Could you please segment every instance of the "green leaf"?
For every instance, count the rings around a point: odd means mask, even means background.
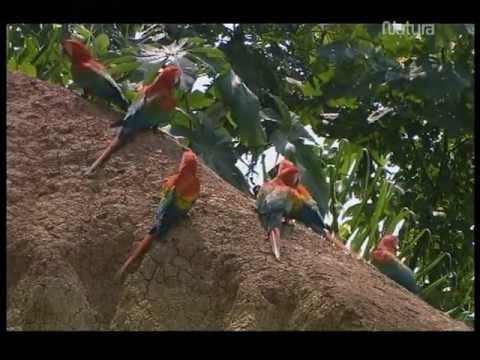
[[[421,290],[421,297],[424,298],[429,297],[432,292],[440,286],[444,284],[449,278],[449,274],[447,274],[443,276],[439,278],[439,279],[432,283],[427,287]]]
[[[283,154],[285,153],[287,145],[291,143],[288,140],[288,133],[285,132],[280,129],[277,129],[273,131],[273,132],[270,136],[270,141],[274,146],[276,151]]]
[[[202,55],[208,58],[218,58],[225,59],[225,54],[220,49],[211,47],[201,47],[197,48],[194,48],[190,50],[191,53],[199,55]]]
[[[37,72],[35,66],[32,65],[27,63],[23,63],[18,66],[18,70],[19,70],[27,75],[31,77],[35,77],[37,76]]]
[[[405,220],[410,216],[414,215],[412,211],[407,208],[403,208],[392,220],[388,222],[388,223],[384,228],[383,232],[386,234],[392,234],[394,230],[398,223],[399,223],[403,220]]]
[[[430,273],[444,258],[448,257],[451,263],[451,255],[448,253],[442,253],[433,261],[426,266],[417,271],[416,275],[416,279],[419,280]]]
[[[206,42],[206,40],[200,37],[191,37],[188,39],[188,43],[191,45],[198,46],[204,45]]]
[[[289,110],[286,104],[278,97],[274,95],[270,94],[268,95],[273,99],[276,106],[276,108],[281,118],[283,127],[288,128],[286,129],[290,128],[291,124],[291,119]]]
[[[357,228],[352,227],[354,230],[355,235],[354,236],[350,243],[350,248],[351,248],[353,252],[358,253],[364,244],[366,240],[370,241],[370,239],[368,239],[369,231],[369,227],[367,226],[363,226],[365,227]],[[368,256],[369,253],[366,246],[363,251],[362,256]],[[359,218],[358,214],[355,218],[355,219],[359,219]],[[359,230],[355,233],[356,228]]]
[[[265,132],[260,122],[260,103],[257,97],[234,72],[231,70],[220,77],[215,81],[215,85],[219,88],[224,102],[230,108],[234,119],[239,128],[241,141],[249,147],[253,148],[257,148],[264,145],[266,140]]]
[[[419,241],[423,236],[425,233],[427,234],[429,239],[427,242],[430,243],[432,238],[432,235],[430,229],[426,228],[427,229],[424,229],[415,237],[407,247],[402,247],[400,256],[404,256],[404,254],[408,254],[411,250],[413,248],[417,245]]]
[[[143,85],[147,85],[153,82],[155,79],[158,73],[158,69],[152,68],[144,73],[144,76]]]
[[[225,44],[218,45],[226,55],[232,67],[252,91],[258,94],[264,89],[268,89],[273,93],[278,94],[282,94],[285,86],[278,76],[278,72],[272,67],[267,59],[254,47],[246,45],[242,36],[234,36]]]
[[[135,62],[131,63],[123,63],[113,66],[112,65],[109,69],[110,74],[113,75],[121,73],[129,73],[139,68],[140,64]]]
[[[106,34],[102,33],[96,37],[94,41],[94,45],[95,53],[99,55],[102,55],[106,53],[108,49],[109,45],[110,42],[108,37]]]
[[[383,180],[380,190],[379,197],[376,203],[375,209],[372,217],[370,221],[370,226],[369,243],[367,247],[367,251],[376,243],[377,239],[377,233],[378,225],[385,212],[385,208],[389,198],[391,194],[391,184],[387,180]]]
[[[14,57],[13,57],[9,59],[7,63],[7,69],[9,70],[13,70],[11,71],[17,70],[17,63]]]
[[[136,63],[137,58],[133,55],[129,55],[123,56],[118,57],[118,55],[112,55],[115,57],[111,57],[113,58],[107,60],[106,58],[104,61],[104,63],[108,65],[116,64],[129,63]]]
[[[436,24],[435,27],[435,44],[437,48],[440,48],[449,46],[449,42],[453,40],[452,39],[456,38],[456,33],[454,28],[453,25],[449,24]]]
[[[61,31],[61,27],[56,27],[48,32],[48,37],[46,41],[48,43],[42,45],[40,50],[32,61],[32,65],[35,65],[38,71],[40,79],[46,79],[43,74],[47,73],[46,71],[42,71],[51,63],[57,63],[52,67],[61,66],[62,61],[66,60],[61,59],[60,50],[58,44],[60,39]]]
[[[329,179],[329,183],[330,187],[329,192],[331,201],[330,202],[330,209],[332,216],[333,220],[332,221],[332,228],[335,233],[338,233],[338,217],[337,206],[335,186],[336,180],[336,167],[332,165],[328,166]]]
[[[194,59],[198,61],[209,69],[211,73],[215,74],[224,72],[229,70],[230,66],[227,61],[224,53],[220,49],[211,47],[203,47],[199,48],[194,48],[190,50],[190,53]]]
[[[357,98],[353,97],[340,97],[342,98],[331,99],[327,101],[327,105],[331,107],[338,108],[346,108],[355,109],[358,107],[358,103]]]
[[[249,193],[249,187],[244,176],[236,166],[237,157],[233,149],[233,143],[231,138],[225,128],[219,126],[217,120],[208,116],[209,111],[200,111],[195,115],[190,115],[185,112],[177,112],[171,131],[174,136],[185,136],[191,140],[194,151],[202,157],[206,164],[210,167],[225,180],[245,193]],[[190,130],[190,124],[195,124],[194,128]],[[211,114],[218,113],[215,109]]]
[[[27,36],[25,39],[24,44],[24,48],[17,60],[19,64],[26,63],[30,63],[38,52],[39,48],[38,40],[35,38],[31,36]]]
[[[213,104],[215,101],[213,97],[209,96],[202,92],[197,90],[195,90],[191,95],[189,99],[190,103],[190,107],[193,109],[198,109],[207,107]]]
[[[92,34],[85,26],[80,24],[77,24],[73,26],[74,33],[75,32],[81,36],[84,42],[90,41],[89,40],[92,35]]]
[[[415,39],[413,36],[404,34],[384,34],[382,37],[382,41],[385,51],[394,57],[410,57],[414,46]]]
[[[360,207],[358,207],[353,216],[353,221],[352,228],[355,230],[361,219],[360,214],[365,207],[370,195],[369,188],[370,180],[369,182],[370,176],[370,154],[367,148],[363,148],[359,154],[356,160],[358,164],[362,157],[364,156],[367,166],[364,179],[364,187],[362,192],[361,197],[362,202]],[[360,243],[354,242],[352,240],[352,250],[357,252],[360,247]],[[378,170],[375,175],[374,183],[380,174]]]
[[[358,39],[366,40],[370,40],[371,37],[367,27],[369,25],[359,24],[357,25],[356,25],[351,35],[351,39],[353,40]]]
[[[303,92],[304,96],[311,97],[318,97],[324,94],[320,88],[320,86],[319,81],[317,77],[313,77],[310,81],[305,82],[303,88]]]
[[[136,91],[132,90],[127,90],[122,92],[124,93],[124,94],[127,99],[128,100],[132,103],[137,98],[138,94]]]

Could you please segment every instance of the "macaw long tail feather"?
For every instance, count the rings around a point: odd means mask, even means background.
[[[122,138],[121,134],[118,134],[111,143],[100,156],[89,168],[85,173],[85,177],[91,175],[94,171],[111,157],[111,155],[123,145],[124,141]]]
[[[117,273],[116,278],[121,278],[123,275],[131,266],[133,264],[139,260],[141,260],[148,250],[156,237],[155,235],[148,234],[143,240],[139,242],[131,254]]]
[[[272,246],[272,250],[277,260],[280,260],[280,230],[279,228],[275,228],[271,230],[270,237],[271,242]]]

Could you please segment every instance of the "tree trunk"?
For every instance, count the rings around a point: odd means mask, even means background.
[[[113,135],[108,124],[118,119],[119,114],[89,103],[67,89],[9,72],[7,79],[7,326],[14,330],[293,330],[472,330],[461,322],[453,320],[385,277],[369,264],[337,250],[302,225],[288,226],[282,245],[282,259],[277,263],[271,252],[270,245],[254,211],[254,200],[236,190],[201,162],[201,195],[188,217],[169,233],[166,242],[155,244],[135,273],[129,274],[123,282],[114,282],[114,275],[128,255],[134,241],[142,239],[152,225],[162,179],[175,171],[182,152],[179,145],[164,135],[150,131],[143,132],[119,151],[91,178],[82,177],[82,173],[108,144]]]

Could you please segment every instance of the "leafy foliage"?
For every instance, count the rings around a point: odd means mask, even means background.
[[[60,53],[59,42],[65,36],[76,36],[83,40],[122,86],[128,98],[133,99],[137,85],[152,81],[158,68],[167,61],[178,63],[185,72],[177,95],[181,100],[178,110],[169,121],[168,130],[193,148],[218,174],[244,192],[250,192],[249,180],[259,181],[263,174],[274,168],[276,159],[264,156],[272,151],[295,160],[302,168],[302,179],[312,192],[332,226],[360,256],[366,257],[384,233],[398,233],[401,241],[401,256],[415,271],[425,299],[433,305],[460,319],[470,319],[474,312],[473,215],[474,157],[473,146],[474,104],[473,25],[451,24],[436,24],[434,36],[403,33],[382,33],[380,25],[345,24],[339,25],[299,24],[239,24],[232,26],[217,24],[76,24],[70,25],[40,24],[8,25],[7,38],[7,68],[72,87],[68,61]],[[194,85],[203,78],[206,82],[205,92]]]

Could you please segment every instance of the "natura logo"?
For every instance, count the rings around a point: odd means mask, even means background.
[[[415,35],[421,35],[419,36],[429,35],[430,36],[435,34],[435,24],[411,24],[407,21],[406,23],[398,23],[394,21],[392,22],[386,21],[382,23],[382,34],[392,34]]]

